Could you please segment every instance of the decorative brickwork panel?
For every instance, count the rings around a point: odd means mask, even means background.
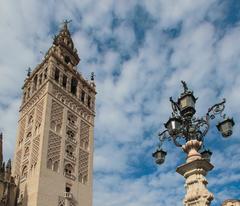
[[[21,162],[22,154],[22,150],[21,149],[16,153],[15,162],[15,175],[21,176],[20,175]]]
[[[38,90],[38,91],[34,96],[34,97],[29,100],[26,104],[25,104],[21,106],[24,106],[19,109],[23,111],[22,112],[23,115],[29,111],[35,103],[41,99],[44,94],[46,90],[46,86],[45,85],[42,89]]]
[[[63,197],[59,197],[58,202],[58,206],[65,206],[65,198]]]
[[[28,160],[30,152],[30,143],[28,143],[24,145],[24,150],[23,159],[24,163],[27,159]]]
[[[88,180],[88,173],[89,157],[89,153],[80,148],[79,151],[79,159],[78,174],[78,178],[79,182],[86,184]]]
[[[52,104],[51,113],[51,120],[55,120],[54,121],[62,123],[60,122],[62,122],[63,114],[63,106],[60,105],[60,104],[53,100]]]
[[[32,125],[33,127],[34,117],[35,109],[34,109],[29,113],[28,117],[28,121],[27,126],[31,131]]]
[[[81,121],[80,132],[80,147],[85,149],[86,150],[88,149],[89,145],[89,136],[90,126],[86,123],[83,121]]]
[[[76,129],[77,128],[76,123],[77,125],[77,116],[68,111],[67,117],[67,121],[70,126]]]
[[[39,152],[39,147],[40,139],[38,135],[35,139],[34,137],[32,149],[31,162],[31,168],[37,164]]]
[[[24,137],[26,122],[26,118],[23,118],[20,123],[20,127],[19,134],[18,143],[22,142]]]
[[[60,105],[60,104],[53,100],[52,104],[51,113],[51,118],[50,125],[51,129],[57,132],[58,134],[61,130],[63,118],[63,106]]]
[[[40,125],[42,121],[43,108],[44,104],[44,100],[42,100],[37,104],[36,119],[36,125]]]
[[[24,164],[22,167],[22,168],[20,176],[20,181],[26,180],[26,179],[28,175],[28,168],[27,164]]]
[[[47,166],[50,170],[51,169],[55,171],[58,171],[59,162],[60,160],[61,142],[61,137],[50,131],[49,134],[48,144],[47,161]]]

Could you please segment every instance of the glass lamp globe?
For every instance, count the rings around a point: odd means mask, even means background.
[[[160,164],[159,165],[163,164],[165,160],[165,156],[167,155],[167,152],[162,150],[163,149],[157,149],[152,155],[155,159],[156,164]]]
[[[209,150],[205,150],[202,152],[201,153],[202,158],[208,161],[209,163],[212,155],[212,152]]]
[[[218,130],[221,132],[222,136],[226,138],[232,135],[232,132],[234,124],[235,124],[233,119],[231,119],[229,118],[225,119],[221,122],[220,122],[216,125]]]
[[[165,127],[168,131],[171,136],[177,135],[181,127],[181,123],[182,123],[181,119],[180,119],[177,117],[171,117],[165,124],[164,123]]]
[[[178,103],[180,110],[181,115],[184,116],[188,116],[192,117],[195,113],[196,112],[195,108],[195,104],[197,99],[194,96],[192,92],[186,92],[188,93],[183,93],[179,99],[178,98]]]

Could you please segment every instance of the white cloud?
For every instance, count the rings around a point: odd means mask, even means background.
[[[180,91],[180,80],[186,80],[199,98],[197,106],[200,115],[204,114],[209,106],[218,101],[224,96],[228,99],[226,111],[234,116],[238,125],[239,104],[240,72],[240,48],[238,44],[239,26],[228,27],[224,32],[219,30],[212,22],[217,19],[223,19],[222,5],[218,6],[219,1],[198,0],[193,2],[189,0],[179,1],[174,0],[164,1],[112,1],[108,0],[104,1],[85,0],[69,2],[64,1],[57,5],[55,1],[42,2],[34,1],[4,2],[0,8],[0,22],[1,26],[0,35],[0,99],[0,125],[5,134],[5,157],[12,156],[16,130],[14,129],[17,121],[17,111],[20,103],[19,94],[28,66],[34,67],[41,59],[40,51],[46,52],[51,43],[52,29],[65,18],[74,20],[70,27],[74,28],[73,36],[76,47],[81,58],[79,69],[86,76],[93,70],[96,74],[96,80],[98,93],[95,137],[96,141],[95,160],[94,205],[117,206],[122,205],[131,206],[182,205],[181,200],[184,195],[183,177],[175,173],[175,166],[185,160],[179,148],[173,148],[168,143],[165,147],[169,149],[166,164],[156,170],[152,164],[151,152],[156,142],[155,136],[163,123],[169,117],[171,108],[168,99],[170,95],[176,99]],[[223,153],[214,143],[215,130],[211,130],[207,141],[213,146],[215,170],[215,177],[210,176],[209,185],[217,194],[215,205],[228,196],[221,193],[219,188],[228,183],[233,184],[239,180],[237,159],[239,159],[239,150],[232,145],[239,145],[239,126],[236,126],[234,138],[227,141],[216,140],[217,144],[227,144]],[[135,5],[141,5],[155,22],[144,34],[143,43],[138,45],[138,50],[133,51],[133,47],[136,42],[136,31],[130,22],[134,13]],[[172,38],[165,32],[179,26],[179,34]],[[109,48],[104,44],[110,39],[114,39],[118,48]],[[115,29],[111,28],[113,15],[121,22]],[[239,193],[230,192],[231,197],[238,197]],[[129,54],[129,59],[122,59],[123,54]],[[104,52],[100,52],[99,46],[104,46]],[[226,170],[232,171],[224,176]],[[231,162],[224,159],[231,157]],[[141,22],[135,22],[139,27]],[[211,22],[206,20],[207,15]]]

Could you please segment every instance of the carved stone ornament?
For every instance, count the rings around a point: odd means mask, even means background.
[[[208,161],[204,159],[202,159],[200,154],[197,152],[201,145],[201,142],[200,142],[196,140],[191,140],[186,143],[183,147],[183,149],[188,155],[187,159],[187,163],[184,164],[178,167],[176,171],[180,174],[185,177],[186,181],[185,184],[186,194],[184,200],[183,199],[184,206],[209,206],[214,197],[212,193],[208,191],[207,187],[206,186],[208,183],[206,178],[207,172],[213,169],[213,165]]]

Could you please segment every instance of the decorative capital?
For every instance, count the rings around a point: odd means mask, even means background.
[[[183,151],[186,153],[187,153],[187,162],[191,162],[197,159],[201,159],[201,154],[197,151],[201,148],[202,142],[197,140],[189,140],[186,144],[182,146]]]

